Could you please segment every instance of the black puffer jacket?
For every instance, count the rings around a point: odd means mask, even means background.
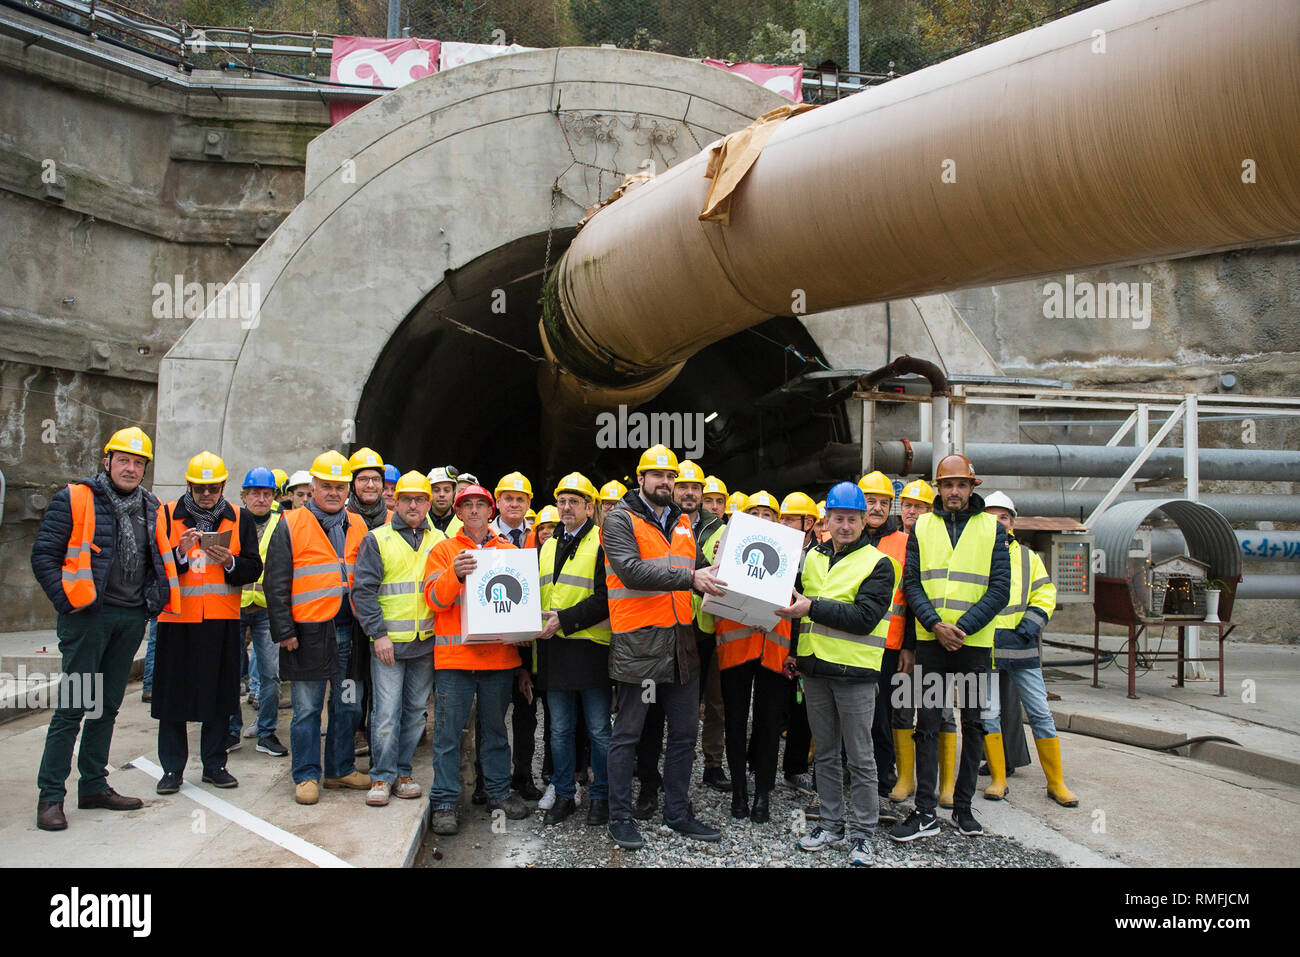
[[[55,494],[38,529],[31,556],[31,565],[36,578],[57,612],[69,615],[73,610],[62,588],[62,570],[73,525],[69,490],[66,486]],[[89,478],[72,483],[90,486],[94,497],[95,523],[92,545],[99,550],[92,553],[91,568],[97,599],[87,610],[96,610],[100,607],[117,543],[117,523],[114,509],[107,492],[101,491]],[[167,602],[166,572],[156,542],[156,516],[160,501],[145,488],[143,506],[148,532],[148,541],[139,545],[147,550],[146,575],[143,591],[148,617],[155,617]]]
[[[956,621],[956,626],[969,635],[987,626],[1008,604],[1010,589],[1010,566],[1006,530],[999,524],[996,528],[996,535],[989,573],[989,585],[980,600]],[[903,581],[904,596],[916,620],[922,627],[931,632],[941,619],[926,594],[920,578],[919,544],[916,535],[912,534],[908,539]],[[984,511],[984,500],[979,494],[972,493],[966,509],[958,513],[949,512],[938,506],[932,513],[944,523],[954,547],[970,517]]]

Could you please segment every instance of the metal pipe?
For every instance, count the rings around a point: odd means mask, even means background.
[[[1234,533],[1242,550],[1243,561],[1289,562],[1300,562],[1300,531],[1267,531],[1236,529]],[[1185,554],[1187,550],[1185,539],[1177,529],[1152,529],[1152,551],[1164,555]]]
[[[970,443],[965,450],[980,474],[1036,476],[1070,478],[1079,476],[1113,478],[1121,475],[1134,460],[1134,449],[1120,446],[990,443]],[[1209,480],[1300,481],[1300,451],[1240,449],[1201,449],[1198,458],[1200,477]],[[1160,448],[1154,451],[1135,475],[1141,478],[1180,478],[1184,476],[1184,457],[1181,450]],[[902,475],[907,457],[906,448],[901,440],[883,440],[876,443],[873,460],[877,468],[889,474]],[[910,474],[929,475],[933,468],[935,443],[912,442]]]
[[[1213,508],[1231,522],[1254,522],[1261,521],[1300,522],[1300,496],[1280,494],[1202,494],[1199,503]],[[1080,521],[1100,503],[1104,492],[1029,489],[1007,490],[1015,502],[1019,514],[1052,517],[1069,517]],[[1115,501],[1154,500],[1168,498],[1169,492],[1155,493],[1124,493]],[[981,492],[990,489],[987,485],[981,487]]]
[[[1300,575],[1251,575],[1246,577],[1238,584],[1235,596],[1236,600],[1251,599],[1300,599]]]
[[[563,256],[545,293],[543,331],[547,350],[573,377],[610,388],[664,374],[709,344],[794,307],[811,312],[1121,264],[1142,263],[1300,238],[1300,165],[1292,161],[1300,133],[1300,74],[1295,69],[1294,37],[1300,33],[1300,5],[1291,0],[1114,0],[794,117],[777,127],[732,195],[729,225],[698,220],[710,190],[708,148],[594,214]],[[1252,169],[1269,172],[1243,189],[1241,176]]]

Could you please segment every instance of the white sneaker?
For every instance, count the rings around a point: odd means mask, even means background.
[[[812,852],[819,851],[827,847],[843,847],[846,839],[843,834],[833,834],[821,826],[816,826],[811,833],[800,838],[797,842],[797,846],[800,850]]]
[[[389,802],[389,797],[391,788],[388,782],[381,780],[371,781],[371,785],[366,798],[366,804],[370,806],[386,806]]]
[[[554,807],[556,800],[556,790],[553,784],[548,784],[546,789],[537,806],[543,810],[549,810]]]
[[[868,867],[873,865],[873,854],[871,846],[865,838],[855,838],[851,843],[849,853],[850,866],[861,867]]]
[[[255,738],[259,736],[257,726],[258,725],[254,724],[243,730],[243,738]]]

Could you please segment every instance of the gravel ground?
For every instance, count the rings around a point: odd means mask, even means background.
[[[631,852],[613,846],[604,827],[585,826],[586,802],[564,823],[551,827],[542,824],[543,811],[536,811],[530,819],[508,822],[506,840],[491,832],[486,810],[470,805],[466,794],[460,810],[461,832],[453,837],[428,836],[424,866],[499,866],[554,867],[848,867],[847,848],[810,853],[796,849],[802,811],[812,797],[788,788],[780,781],[772,795],[772,821],[761,826],[730,817],[730,795],[701,785],[702,756],[697,752],[690,797],[697,817],[721,829],[722,841],[712,844],[683,838],[661,824],[661,813],[650,821],[638,822],[646,846]],[[886,824],[878,828],[871,840],[876,867],[1061,867],[1064,863],[1051,853],[1028,849],[1013,839],[986,834],[977,838],[961,837],[949,820],[950,812],[939,810],[940,834],[902,845],[888,838]],[[894,805],[886,800],[882,809],[906,816],[912,804]],[[803,826],[816,827],[815,820]]]

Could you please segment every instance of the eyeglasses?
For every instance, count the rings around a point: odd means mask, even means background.
[[[379,485],[383,484],[383,478],[379,475],[367,475],[362,477],[358,477],[354,479],[355,484],[360,485]]]

